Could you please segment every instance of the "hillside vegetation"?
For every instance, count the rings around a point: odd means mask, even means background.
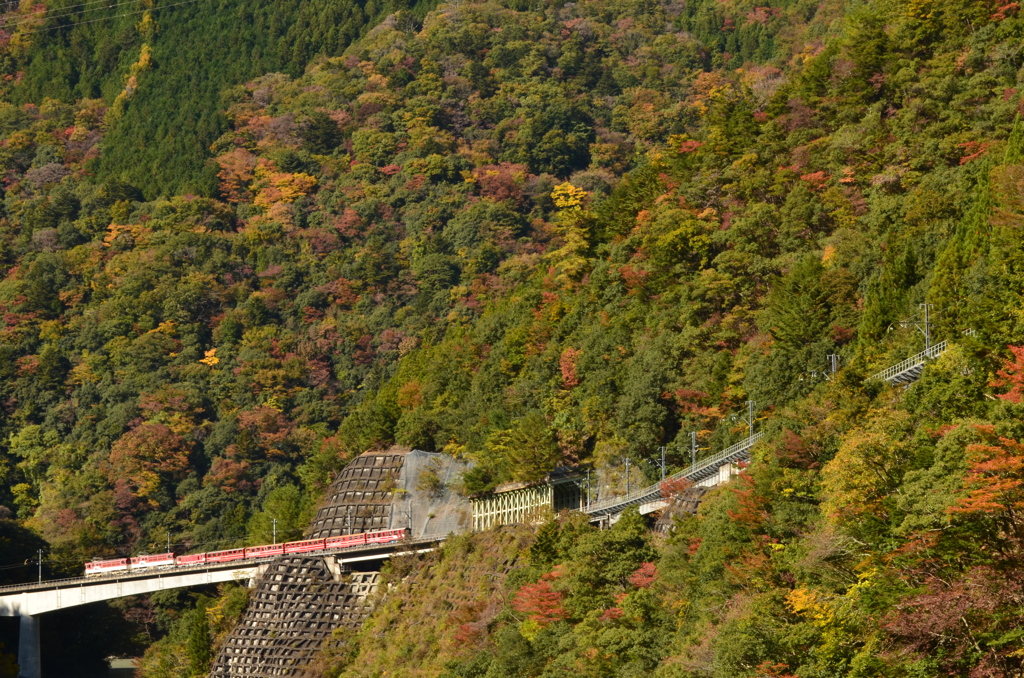
[[[394,10],[405,9],[420,15],[432,5],[386,0],[310,0],[302,2],[213,0],[124,0],[80,3],[75,0],[5,3],[0,40],[0,89],[13,103],[41,103],[48,98],[71,104],[79,100],[101,98],[112,107],[105,117],[104,154],[89,156],[89,171],[105,179],[127,181],[149,199],[184,193],[212,196],[216,189],[215,172],[208,167],[209,146],[227,127],[219,94],[223,89],[267,72],[282,71],[297,75],[318,55],[339,53],[361,34]]]
[[[651,460],[662,445],[674,469],[688,464],[691,430],[706,453],[745,436],[745,401],[754,400],[765,438],[743,480],[708,499],[701,513],[656,550],[645,541],[613,580],[584,582],[592,535],[579,525],[526,579],[541,610],[512,601],[473,632],[474,653],[444,668],[452,675],[508,675],[503,662],[530,649],[519,676],[575,670],[596,675],[832,676],[1018,675],[1024,654],[1021,631],[1022,380],[1024,143],[1019,86],[1024,26],[1016,4],[930,0],[838,4],[587,0],[579,3],[452,3],[426,14],[397,10],[347,48],[366,7],[347,33],[288,38],[269,51],[195,32],[196,50],[211,65],[200,101],[216,89],[223,125],[171,100],[191,96],[190,67],[146,31],[186,31],[191,11],[68,28],[69,43],[10,35],[7,103],[1,104],[0,311],[0,504],[22,551],[45,539],[49,574],[76,572],[88,557],[177,548],[202,550],[269,541],[272,517],[283,539],[299,536],[332,473],[356,453],[395,443],[467,456],[478,463],[463,481],[467,493],[539,477],[558,464],[585,464],[613,485],[628,457],[638,481],[657,477]],[[191,600],[178,596],[124,606],[141,646],[200,627]],[[932,338],[954,344],[910,389],[893,389],[865,377],[922,349],[920,304],[931,304]],[[114,29],[125,36],[120,84],[83,65],[66,87],[47,70],[78,63],[75,50],[116,43]],[[183,130],[209,135],[211,163],[205,171],[176,148]],[[212,192],[168,196],[206,176]],[[824,378],[829,353],[841,356],[839,374]],[[163,183],[153,166],[187,178]],[[161,68],[168,88],[146,88]],[[165,125],[155,141],[142,128]]]

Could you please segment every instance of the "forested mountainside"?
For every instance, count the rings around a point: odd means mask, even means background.
[[[187,192],[211,197],[216,191],[216,178],[206,165],[209,145],[227,129],[220,99],[221,90],[265,73],[279,71],[298,76],[317,55],[340,53],[350,42],[396,9],[408,10],[420,17],[432,4],[407,3],[402,0],[310,0],[298,2],[216,0],[112,0],[108,2],[59,0],[46,2],[10,2],[3,5],[0,39],[0,89],[13,104],[42,103],[47,97],[71,104],[82,99],[101,99],[110,109],[104,117],[103,154],[86,157],[88,170],[103,179],[126,181],[150,200]]]
[[[0,106],[2,185],[0,327],[0,500],[7,582],[31,576],[20,564],[44,541],[48,574],[76,573],[86,558],[176,548],[201,550],[268,541],[272,516],[285,539],[299,535],[331,474],[358,452],[395,443],[462,455],[477,462],[463,482],[467,494],[540,475],[558,464],[581,464],[613,478],[625,458],[653,480],[651,458],[661,445],[676,469],[689,462],[689,431],[699,431],[703,450],[716,450],[745,435],[744,401],[755,400],[766,437],[744,479],[706,498],[701,514],[660,544],[631,520],[603,535],[569,521],[546,527],[547,555],[522,565],[502,608],[448,625],[475,624],[463,658],[407,665],[408,675],[540,675],[570,668],[592,675],[825,676],[1018,675],[1022,662],[1019,506],[1022,499],[1022,325],[1024,125],[1019,119],[1022,22],[1016,4],[943,0],[881,3],[593,2],[451,3],[424,14],[398,10],[346,48],[373,9],[337,9],[347,32],[282,39],[303,22],[245,26],[228,7],[214,21],[201,18],[202,3],[40,34],[18,25],[5,37],[7,102]],[[146,675],[201,674],[223,611],[204,616],[185,595],[123,604],[129,632],[81,642],[96,658],[128,643],[152,646]],[[934,339],[955,343],[909,390],[893,389],[865,377],[924,348],[912,321],[930,303]],[[200,87],[185,44],[158,41],[186,31],[208,69]],[[205,170],[176,144],[212,138]],[[225,126],[194,113],[215,89]],[[616,539],[628,542],[614,568],[598,567]],[[842,356],[838,375],[824,379],[827,354]],[[287,11],[334,16],[314,3]],[[23,5],[11,17],[31,17],[40,7]],[[341,657],[332,671],[361,671]]]

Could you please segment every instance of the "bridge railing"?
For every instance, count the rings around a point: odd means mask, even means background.
[[[628,505],[642,502],[660,495],[662,483],[685,479],[692,480],[696,477],[703,477],[712,468],[716,469],[725,463],[734,459],[743,452],[751,447],[763,437],[763,433],[757,433],[709,457],[704,458],[688,469],[668,476],[662,481],[629,493],[590,504],[585,509],[585,513],[599,513],[615,507]]]
[[[888,381],[900,374],[928,360],[936,358],[944,352],[948,346],[948,341],[942,341],[917,354],[898,363],[872,376],[871,379],[876,379],[884,381]]]
[[[167,576],[189,572],[212,570],[241,569],[273,560],[272,556],[270,557],[246,559],[221,563],[209,563],[180,566],[136,572],[124,571],[113,573],[57,579],[46,579],[41,582],[29,582],[0,586],[0,594],[25,590],[42,590],[73,585],[87,585]]]
[[[888,381],[901,374],[929,360],[934,359],[946,351],[949,346],[948,339],[931,346],[925,350],[906,359],[872,376],[870,379],[876,379],[889,382]],[[966,336],[971,336],[975,333],[971,328],[962,333]]]
[[[42,582],[29,582],[0,586],[0,594],[29,590],[42,590],[74,585],[86,585],[169,576],[191,572],[200,572],[210,570],[242,569],[271,561],[280,556],[270,556],[213,563],[197,563],[164,568],[156,568],[139,572],[121,571],[110,573],[69,578],[43,580]],[[355,553],[378,550],[383,547],[394,546],[406,546],[437,542],[435,538],[405,540],[381,544],[370,544],[308,552],[300,555],[313,556],[341,553]]]

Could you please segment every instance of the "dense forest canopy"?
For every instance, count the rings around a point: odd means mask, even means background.
[[[655,545],[634,516],[602,535],[567,519],[543,528],[529,557],[508,580],[510,598],[502,614],[451,616],[441,631],[470,650],[433,669],[455,676],[552,675],[572,666],[592,676],[1017,675],[1021,669],[1021,416],[1024,165],[1021,81],[1023,24],[1016,4],[943,0],[842,3],[643,0],[515,3],[463,2],[426,6],[325,3],[239,5],[225,0],[214,10],[201,3],[97,20],[26,2],[7,14],[2,43],[0,282],[0,533],[21,555],[45,546],[48,573],[76,572],[85,558],[175,548],[201,550],[268,541],[272,517],[284,539],[299,536],[331,475],[355,454],[396,443],[465,456],[477,464],[462,480],[467,494],[538,477],[561,463],[594,468],[606,487],[623,484],[622,461],[630,458],[636,481],[657,477],[650,461],[662,445],[674,469],[688,464],[691,431],[706,453],[744,437],[747,400],[767,435],[743,479],[705,499],[701,514]],[[124,603],[124,615],[150,650],[146,675],[202,674],[210,653],[197,640],[214,638],[241,603],[231,590],[220,599],[173,596]],[[929,304],[932,339],[953,344],[909,389],[892,389],[867,376],[922,349],[921,304]],[[342,672],[370,641],[355,637],[335,668]],[[839,355],[840,371],[825,378],[828,355]],[[7,582],[30,574],[18,567],[0,572]]]
[[[265,73],[279,71],[298,76],[317,55],[337,54],[386,15],[402,8],[419,17],[432,5],[388,0],[308,0],[303,2],[214,0],[127,0],[78,3],[74,0],[10,3],[15,8],[4,15],[4,36],[0,51],[1,89],[14,104],[40,103],[49,97],[72,105],[78,100],[101,98],[113,107],[104,120],[103,154],[91,159],[88,170],[105,179],[126,181],[150,200],[186,192],[211,197],[216,191],[215,173],[207,170],[208,147],[226,128],[220,95],[225,88]]]

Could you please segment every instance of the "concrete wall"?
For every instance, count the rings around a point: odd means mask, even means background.
[[[709,477],[695,484],[696,486],[709,488],[714,487],[720,484],[728,482],[734,477],[739,474],[739,467],[731,463],[727,463],[720,467],[717,474]]]

